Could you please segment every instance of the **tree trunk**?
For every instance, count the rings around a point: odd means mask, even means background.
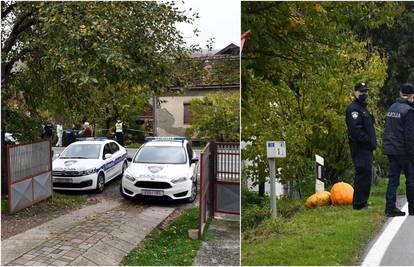
[[[264,182],[260,182],[259,185],[259,193],[258,193],[260,197],[263,197],[265,194],[265,184]]]

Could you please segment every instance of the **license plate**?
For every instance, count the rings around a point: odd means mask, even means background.
[[[53,178],[53,182],[60,183],[73,183],[73,179],[71,178]]]
[[[152,196],[163,196],[164,193],[163,190],[143,190],[141,191],[143,195]]]

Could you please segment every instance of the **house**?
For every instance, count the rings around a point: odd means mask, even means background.
[[[178,95],[173,91],[180,88],[172,87],[169,93],[165,94],[158,99],[159,104],[156,114],[157,135],[162,136],[184,136],[186,129],[191,126],[190,101],[195,98],[204,98],[207,94],[220,91],[231,92],[240,92],[240,67],[239,47],[234,44],[230,44],[217,52],[213,53],[209,52],[201,54],[193,55],[193,59],[202,61],[204,68],[208,74],[202,81],[197,81],[187,90],[183,93]],[[225,65],[226,70],[223,69]]]

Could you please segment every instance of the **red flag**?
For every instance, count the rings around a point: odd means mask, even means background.
[[[243,48],[244,43],[248,36],[250,32],[251,31],[246,31],[246,32],[242,34],[241,39],[241,50],[242,52]]]

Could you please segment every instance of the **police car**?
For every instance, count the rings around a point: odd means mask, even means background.
[[[95,190],[99,193],[104,190],[105,183],[118,176],[122,176],[127,166],[127,154],[126,149],[113,140],[109,140],[105,138],[82,138],[82,140],[73,143],[66,148],[52,163],[53,188],[60,190]]]
[[[197,169],[198,161],[188,141],[182,137],[155,137],[151,138],[146,138],[146,143],[142,145],[135,155],[129,167],[126,169],[122,179],[121,188],[121,194],[126,198],[131,198],[135,197],[144,198],[155,198],[169,200],[174,200],[183,199],[188,202],[192,202],[196,199],[197,193]]]

